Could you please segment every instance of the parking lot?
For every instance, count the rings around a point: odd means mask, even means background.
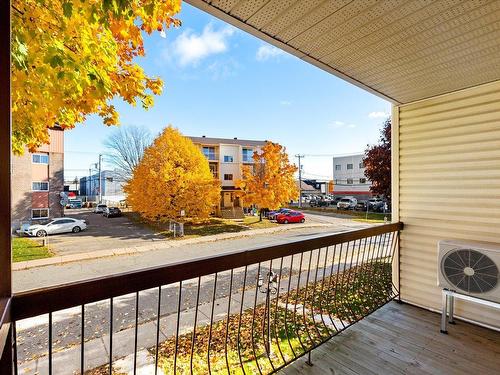
[[[95,214],[89,209],[66,209],[65,216],[77,219],[86,220],[88,225],[86,230],[79,233],[69,233],[53,235],[49,236],[49,248],[57,255],[65,255],[102,250],[137,246],[157,239],[161,239],[163,236],[156,235],[150,230],[144,227],[131,222],[126,216],[111,218],[108,219],[100,214]]]

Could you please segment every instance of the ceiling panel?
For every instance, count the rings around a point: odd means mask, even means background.
[[[395,103],[406,103],[450,92],[500,79],[500,0],[438,0],[434,1],[416,0],[192,0],[186,1],[308,62]]]

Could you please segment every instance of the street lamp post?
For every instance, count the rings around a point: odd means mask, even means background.
[[[277,282],[278,274],[272,271],[267,273],[266,284],[264,283],[264,279],[261,273],[259,273],[258,278],[258,288],[260,293],[266,293],[266,300],[264,317],[266,326],[266,331],[267,343],[265,340],[265,349],[268,356],[271,357],[271,345],[270,312],[270,295],[273,294],[273,295],[277,293]]]

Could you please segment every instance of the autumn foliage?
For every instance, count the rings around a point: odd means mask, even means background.
[[[294,174],[297,170],[297,167],[289,162],[289,158],[284,147],[277,143],[267,142],[260,152],[255,152],[253,156],[254,165],[252,167],[246,166],[243,169],[243,176],[242,180],[237,181],[237,186],[241,188],[244,195],[244,200],[246,204],[254,204],[261,208],[268,208],[273,209],[281,206],[298,197],[299,192],[295,181]]]
[[[132,177],[125,187],[128,203],[145,219],[165,222],[171,219],[178,219],[182,210],[187,218],[196,219],[204,219],[208,217],[220,200],[220,189],[219,182],[214,179],[207,160],[200,150],[190,139],[185,137],[175,128],[168,126],[153,142],[145,151],[142,160],[134,170]]]
[[[373,194],[383,195],[388,198],[391,196],[391,121],[390,118],[384,122],[378,145],[369,146],[367,147],[363,161],[365,168],[365,175],[372,183],[370,189]]]
[[[11,55],[13,136],[12,140],[14,153],[22,153],[25,145],[31,150],[49,141],[47,128],[58,125],[65,129],[71,128],[83,121],[91,114],[98,114],[106,125],[119,124],[118,114],[110,101],[118,97],[132,105],[140,104],[147,109],[153,105],[153,96],[161,93],[163,84],[159,78],[149,77],[137,63],[137,57],[144,56],[143,34],[161,31],[181,23],[173,16],[180,11],[180,0],[90,0],[82,1],[60,0],[12,0],[12,38]]]

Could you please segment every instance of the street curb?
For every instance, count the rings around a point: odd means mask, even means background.
[[[286,231],[295,229],[306,228],[323,227],[330,226],[330,224],[323,224],[317,223],[315,224],[308,224],[294,225],[283,227],[256,229],[235,233],[225,233],[209,236],[185,239],[183,240],[160,240],[152,241],[152,243],[139,246],[124,248],[120,248],[109,250],[104,250],[68,255],[59,256],[29,261],[17,262],[12,264],[12,271],[18,271],[27,270],[33,268],[56,265],[60,265],[73,262],[124,255],[131,255],[151,251],[179,247],[188,244],[206,243],[221,240],[231,239],[244,237],[248,237],[259,234],[266,234]]]

